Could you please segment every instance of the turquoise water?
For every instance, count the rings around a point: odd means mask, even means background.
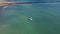
[[[59,4],[53,5],[48,5],[50,4],[46,5],[43,4],[39,5],[41,4],[36,4],[32,5],[31,4],[27,5],[19,5],[15,6],[17,7],[16,9],[13,5],[11,9],[11,7],[7,10],[5,11],[3,15],[0,16],[0,34],[60,34],[60,26],[59,28],[60,24],[60,8]],[[31,21],[28,20],[29,17],[32,17],[33,20]],[[18,7],[19,6],[21,7]],[[7,9],[7,8],[6,7],[6,9]]]

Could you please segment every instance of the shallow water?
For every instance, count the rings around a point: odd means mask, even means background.
[[[2,13],[5,13],[1,16],[0,17],[0,34],[60,34],[60,26],[59,28],[60,24],[60,8],[59,4],[52,5],[48,4],[44,5],[45,4],[29,4],[27,5],[28,4],[24,5],[14,5],[10,7],[5,9],[5,12]],[[32,17],[33,20],[31,21],[28,20],[29,17]],[[16,6],[17,8],[14,7]]]

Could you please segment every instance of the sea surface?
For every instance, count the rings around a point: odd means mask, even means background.
[[[20,5],[15,4],[17,5],[12,5],[6,8],[2,9],[3,11],[1,15],[0,16],[0,34],[60,34],[60,4],[18,4]],[[32,17],[32,21],[29,20],[30,17]]]

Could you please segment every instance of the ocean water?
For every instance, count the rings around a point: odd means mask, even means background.
[[[3,8],[3,13],[0,17],[0,34],[60,34],[60,26],[59,28],[60,24],[60,5],[58,4],[23,4],[25,5],[22,4],[20,5],[13,5],[8,7],[4,9]],[[29,17],[32,17],[32,21],[28,20]]]

